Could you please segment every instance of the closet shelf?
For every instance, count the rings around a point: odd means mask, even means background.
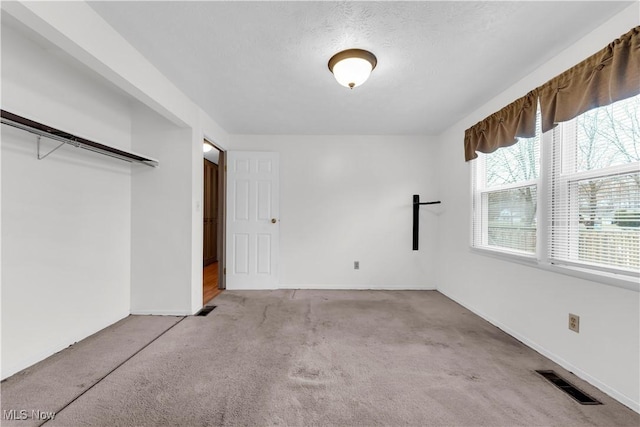
[[[159,162],[155,159],[138,154],[116,148],[93,141],[85,139],[26,118],[1,109],[1,123],[38,135],[38,159],[43,159],[64,144],[68,144],[78,148],[82,148],[94,152],[133,163],[138,163],[153,167],[159,166]],[[41,156],[39,150],[39,143],[40,137],[44,137],[61,142],[61,145]]]

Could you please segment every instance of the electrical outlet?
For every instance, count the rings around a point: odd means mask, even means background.
[[[577,333],[579,333],[579,329],[580,317],[577,315],[569,313],[569,323],[568,325],[569,329]]]
[[[360,264],[359,266],[359,261],[354,261],[354,268],[355,270],[359,270]]]

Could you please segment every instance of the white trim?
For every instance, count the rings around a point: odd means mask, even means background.
[[[514,253],[509,253],[475,247],[469,247],[470,252],[478,255],[487,256],[509,262],[511,262],[552,272],[580,278],[586,280],[633,291],[640,292],[640,284],[636,278],[628,276],[570,266],[563,266],[545,263],[533,258],[525,256],[521,256]]]
[[[502,250],[498,248],[478,246],[470,246],[469,248],[471,251],[479,254],[516,262],[527,265],[535,265],[538,261],[535,254],[524,252],[511,251],[507,250]]]
[[[417,290],[434,291],[438,288],[434,286],[414,285],[382,285],[360,284],[280,284],[275,287],[261,287],[243,286],[227,287],[227,290],[231,291],[240,290],[242,291],[247,290],[290,290],[294,289],[307,290],[397,290]],[[153,313],[145,313],[149,315]]]
[[[549,260],[549,264],[561,267],[576,268],[587,272],[592,271],[595,273],[604,273],[617,276],[633,278],[637,281],[640,276],[640,272],[629,269],[611,267],[603,266],[585,261],[579,262],[557,258],[553,258]]]
[[[549,264],[551,265],[537,265],[536,267],[553,272],[571,276],[612,286],[618,287],[637,292],[640,292],[640,284],[636,278],[620,274],[616,274],[603,271],[598,271],[571,266],[564,266]]]
[[[513,183],[499,185],[493,186],[489,186],[483,185],[481,189],[477,190],[481,193],[492,193],[525,187],[533,186],[537,186],[539,183],[539,179],[534,179],[532,180],[520,181]]]
[[[233,291],[238,290],[276,290],[281,289],[277,286],[264,286],[248,285],[244,285],[240,284],[232,285],[227,284],[227,286],[225,290]]]
[[[379,286],[363,284],[285,284],[281,284],[278,289],[290,289],[313,290],[397,290],[415,290],[434,291],[438,289],[432,286],[432,287],[416,285],[383,285]]]
[[[539,185],[536,189],[537,206],[536,211],[536,253],[539,261],[546,262],[548,257],[548,253],[549,237],[548,233],[549,219],[549,201],[547,195],[550,189],[549,171],[554,148],[552,144],[552,132],[547,132],[542,134],[540,141],[540,147],[539,160],[540,164],[539,177]]]
[[[492,318],[484,313],[471,307],[458,298],[440,289],[437,291],[444,295],[500,329],[520,341],[527,346],[541,354],[599,389],[616,400],[638,413],[640,413],[640,403],[633,400],[629,397],[611,387],[572,364],[566,360],[531,340]]]
[[[640,166],[640,162],[634,162],[621,165],[617,165],[596,169],[577,172],[568,172],[562,173],[562,177],[570,183],[590,179],[598,178],[617,177],[615,176],[637,173]]]
[[[132,311],[130,315],[147,315],[170,316],[189,316],[194,314],[201,309],[201,307],[194,312],[185,311],[179,310],[157,310],[149,309]]]

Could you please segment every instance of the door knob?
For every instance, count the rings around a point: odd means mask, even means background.
[[[274,224],[278,221],[274,218],[272,218],[271,221],[272,224]]]

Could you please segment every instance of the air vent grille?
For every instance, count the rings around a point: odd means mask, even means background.
[[[581,404],[584,405],[600,405],[602,403],[576,387],[572,384],[559,376],[555,371],[549,370],[536,370],[536,372],[542,376],[558,388],[566,393]]]
[[[195,315],[198,316],[206,316],[216,308],[218,306],[205,306]]]

